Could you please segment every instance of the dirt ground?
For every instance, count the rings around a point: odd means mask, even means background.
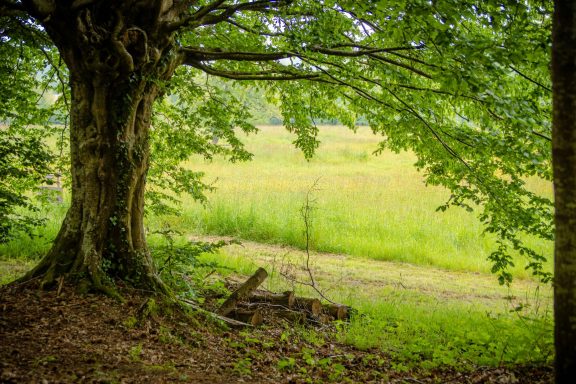
[[[551,383],[554,377],[550,367],[478,368],[475,372],[462,373],[455,370],[427,372],[396,372],[392,370],[388,359],[380,351],[360,351],[336,342],[329,327],[311,339],[306,337],[306,330],[278,322],[251,329],[231,330],[200,315],[186,316],[151,304],[146,295],[126,289],[121,291],[126,301],[122,303],[98,294],[80,295],[66,285],[59,291],[39,291],[32,287],[5,287],[0,287],[0,383],[7,383],[259,383],[324,383],[328,382],[357,383]]]

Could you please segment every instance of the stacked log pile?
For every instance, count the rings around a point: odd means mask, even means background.
[[[261,324],[270,316],[280,318],[292,323],[316,323],[325,324],[337,320],[345,321],[350,319],[351,308],[338,304],[324,304],[319,300],[314,298],[298,297],[291,291],[276,293],[258,290],[259,285],[267,278],[267,273],[263,268],[259,268],[249,279],[237,287],[218,309],[217,314],[222,318],[229,318],[246,325],[256,326]]]

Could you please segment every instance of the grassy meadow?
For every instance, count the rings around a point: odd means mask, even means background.
[[[494,247],[494,239],[482,233],[483,229],[474,215],[454,207],[440,214],[436,210],[450,195],[445,189],[425,186],[422,175],[412,166],[416,159],[409,153],[372,155],[380,138],[363,127],[355,134],[342,127],[321,127],[321,144],[314,159],[308,161],[291,143],[295,138],[280,127],[262,127],[259,134],[245,137],[244,141],[255,158],[250,162],[232,164],[223,159],[208,161],[198,157],[189,160],[187,167],[207,173],[205,180],[217,188],[208,194],[209,203],[205,206],[184,197],[180,216],[147,217],[147,225],[151,232],[169,226],[183,234],[176,244],[192,239],[210,240],[224,237],[242,239],[244,246],[227,246],[218,253],[202,255],[201,262],[220,264],[217,274],[209,267],[192,270],[204,284],[212,284],[204,276],[245,278],[261,265],[271,273],[265,288],[277,291],[294,288],[301,295],[318,296],[316,291],[285,277],[289,275],[301,282],[309,278],[303,267],[306,256],[304,226],[301,210],[309,193],[312,208],[311,231],[311,264],[318,287],[332,300],[356,307],[361,315],[340,326],[339,339],[362,349],[379,348],[390,354],[396,369],[450,367],[468,368],[475,365],[528,364],[549,364],[553,355],[550,286],[539,286],[523,268],[524,260],[518,258],[514,272],[516,278],[511,287],[499,286],[486,259]],[[24,272],[47,250],[58,229],[66,209],[65,205],[47,206],[49,221],[33,240],[23,235],[8,244],[0,245],[0,284],[6,283]],[[551,259],[552,244],[534,240],[531,244]],[[549,183],[532,180],[530,187],[551,195]],[[161,235],[151,233],[149,240],[152,249],[167,242]],[[323,343],[322,335],[306,330],[302,335]]]
[[[280,126],[264,126],[258,134],[245,137],[244,141],[254,156],[251,162],[231,164],[222,158],[209,161],[194,157],[188,164],[191,169],[205,171],[207,180],[217,188],[215,192],[208,194],[209,202],[206,207],[185,198],[181,216],[159,219],[183,232],[233,236],[243,239],[301,247],[305,246],[304,227],[301,211],[309,191],[312,204],[312,248],[318,251],[345,254],[379,260],[397,261],[461,271],[490,272],[490,265],[485,258],[495,249],[493,237],[482,235],[483,228],[474,215],[454,207],[441,214],[435,209],[449,198],[449,192],[441,188],[425,186],[423,177],[413,166],[415,159],[411,153],[396,154],[389,152],[376,156],[372,154],[381,138],[373,135],[367,127],[360,127],[356,134],[343,127],[332,126],[321,127],[319,148],[315,157],[310,161],[305,160],[303,154],[292,145],[294,137]],[[552,243],[532,240],[532,245],[551,259]],[[550,183],[532,180],[530,186],[548,195],[552,193]],[[528,273],[524,270],[525,260],[517,259],[514,275],[520,278],[527,277]]]

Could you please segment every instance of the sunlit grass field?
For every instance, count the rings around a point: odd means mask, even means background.
[[[203,255],[201,261],[220,264],[219,273],[249,275],[261,265],[271,273],[265,287],[276,292],[294,288],[299,295],[316,296],[315,291],[287,279],[278,272],[285,262],[292,263],[300,280],[308,277],[302,267],[304,253],[295,249],[263,245],[265,243],[305,248],[304,223],[300,212],[310,191],[311,210],[311,248],[313,272],[320,289],[333,300],[356,307],[362,315],[342,326],[338,334],[341,340],[362,349],[379,348],[392,355],[396,370],[416,366],[432,368],[444,365],[454,366],[549,363],[552,356],[551,286],[540,286],[535,281],[518,279],[509,287],[499,286],[486,258],[494,248],[494,239],[481,233],[483,229],[474,214],[455,208],[439,214],[435,209],[449,197],[449,191],[425,186],[423,176],[412,167],[415,159],[411,153],[372,155],[380,139],[361,127],[356,134],[342,127],[321,127],[321,144],[314,159],[308,162],[292,144],[294,137],[280,127],[262,127],[261,133],[243,138],[254,157],[252,162],[232,164],[223,159],[208,161],[195,157],[186,164],[190,169],[205,171],[207,182],[218,188],[209,194],[206,207],[184,196],[180,216],[146,217],[152,251],[166,240],[153,231],[169,226],[183,234],[176,242],[211,235],[224,235],[259,242],[225,248],[220,253]],[[8,244],[0,245],[0,284],[6,283],[23,274],[47,251],[63,219],[67,205],[51,204],[39,215],[48,217],[47,225],[37,231],[40,236],[32,239],[23,234]],[[530,187],[547,195],[552,194],[549,183],[531,179]],[[551,259],[552,244],[533,240],[531,244]],[[517,278],[527,278],[523,259],[517,259],[514,273]],[[202,276],[212,275],[211,267],[195,271]],[[306,337],[318,337],[311,330]]]
[[[206,172],[206,180],[218,189],[208,194],[209,202],[205,207],[185,197],[181,216],[158,219],[184,232],[225,235],[262,242],[292,245],[301,248],[305,246],[304,227],[301,211],[309,191],[312,204],[312,248],[319,251],[433,266],[453,270],[489,272],[491,266],[486,259],[495,248],[493,237],[483,234],[483,228],[473,213],[469,213],[455,207],[442,214],[435,209],[449,198],[449,191],[438,187],[426,187],[423,176],[414,168],[415,156],[409,153],[394,154],[388,151],[378,156],[372,155],[382,137],[374,136],[367,127],[360,127],[356,134],[343,127],[331,126],[321,127],[320,147],[312,161],[306,161],[302,153],[293,146],[294,137],[280,126],[261,127],[261,132],[244,138],[247,148],[255,155],[251,162],[231,164],[224,159],[205,160],[199,157],[189,160],[188,167]],[[552,243],[533,239],[530,244],[550,259],[552,254]],[[548,195],[552,193],[550,183],[531,179],[530,187]],[[530,276],[524,269],[527,260],[518,258],[513,273],[520,278]]]

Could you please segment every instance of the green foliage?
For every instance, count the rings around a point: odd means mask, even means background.
[[[0,89],[2,96],[0,100],[0,243],[6,242],[14,237],[17,232],[32,233],[33,228],[42,224],[43,219],[32,213],[39,210],[39,201],[34,200],[34,195],[38,193],[38,185],[47,184],[46,176],[54,171],[55,156],[45,143],[45,137],[56,131],[50,125],[49,119],[59,115],[61,103],[54,102],[47,105],[46,99],[54,94],[61,84],[55,80],[58,68],[50,67],[51,61],[55,58],[54,53],[44,45],[42,34],[31,36],[27,23],[0,17],[0,74]]]
[[[398,151],[410,149],[417,157],[416,166],[424,172],[430,185],[441,185],[451,189],[452,196],[441,209],[451,205],[476,210],[487,232],[496,234],[501,240],[490,258],[503,283],[510,282],[509,268],[513,266],[512,256],[519,254],[531,260],[527,268],[545,282],[551,275],[541,267],[544,256],[523,243],[526,233],[547,240],[552,239],[552,201],[526,189],[525,178],[532,176],[551,180],[550,157],[550,78],[548,68],[550,57],[551,3],[506,1],[473,3],[448,0],[429,2],[417,0],[359,2],[330,0],[321,2],[295,1],[270,13],[249,12],[235,14],[234,23],[219,23],[188,34],[182,33],[181,44],[233,52],[286,52],[284,61],[217,59],[209,68],[210,73],[235,79],[235,74],[272,73],[287,76],[308,76],[305,80],[254,83],[268,99],[278,104],[286,127],[297,136],[293,143],[310,158],[318,146],[318,119],[337,119],[352,128],[360,117],[366,120],[374,132],[383,136],[381,147]]]
[[[286,357],[288,358],[283,358],[278,361],[277,365],[280,370],[289,370],[287,371],[294,369],[296,362],[296,360],[292,357]]]
[[[157,101],[151,136],[152,158],[148,179],[152,185],[146,196],[151,203],[150,210],[155,213],[177,213],[178,195],[185,194],[192,196],[196,201],[206,203],[205,191],[213,190],[213,187],[202,182],[203,173],[190,170],[181,164],[193,154],[200,155],[208,161],[216,155],[224,156],[232,162],[250,160],[251,154],[245,150],[242,142],[236,136],[236,128],[248,133],[257,131],[255,127],[247,121],[251,118],[248,108],[235,97],[234,93],[225,88],[221,89],[207,81],[202,85],[188,81],[196,74],[187,68],[181,68],[171,82],[170,93],[164,98]]]
[[[33,227],[43,224],[43,220],[27,214],[21,208],[36,211],[37,207],[25,193],[36,188],[39,184],[43,182],[48,171],[51,158],[45,147],[37,137],[21,137],[15,136],[0,128],[0,243],[4,243],[12,239],[16,231],[22,231],[30,233]]]
[[[129,352],[129,356],[130,358],[133,362],[137,362],[141,361],[142,351],[143,353],[143,348],[142,343],[140,343],[130,348]]]
[[[162,237],[162,241],[158,242],[152,242],[151,250],[153,257],[157,264],[158,271],[166,283],[170,284],[175,291],[182,296],[197,299],[201,285],[200,276],[196,275],[196,270],[201,267],[208,268],[218,268],[218,262],[203,262],[199,260],[199,256],[206,254],[213,254],[226,245],[235,244],[240,244],[236,241],[200,242],[202,241],[182,241],[180,232],[167,228],[152,232]]]
[[[543,267],[545,256],[525,243],[526,235],[548,240],[553,238],[552,201],[530,190],[525,183],[530,176],[550,180],[551,84],[549,70],[552,3],[539,1],[491,0],[479,2],[404,0],[359,2],[346,0],[309,1],[305,0],[258,2],[249,6],[230,1],[212,3],[201,0],[190,6],[190,21],[179,23],[173,37],[174,45],[165,50],[159,64],[184,64],[171,80],[149,79],[160,88],[164,98],[158,100],[149,144],[152,148],[149,198],[153,212],[175,212],[179,194],[186,193],[204,202],[203,190],[211,188],[200,179],[202,174],[180,166],[194,152],[209,160],[220,154],[233,161],[251,158],[236,135],[236,131],[254,132],[248,97],[255,95],[275,105],[287,129],[295,135],[294,143],[309,159],[319,146],[317,122],[336,120],[354,130],[357,120],[365,121],[382,139],[380,150],[411,150],[417,157],[416,166],[424,172],[428,184],[445,186],[452,194],[440,209],[455,205],[476,212],[486,231],[501,239],[489,257],[502,283],[509,283],[517,254],[527,258],[529,271],[546,282],[552,275]],[[48,89],[61,96],[54,105],[67,111],[66,71],[61,71],[56,51],[44,28],[15,8],[14,12],[2,12],[0,57],[8,75],[0,80],[7,101],[0,105],[11,125],[22,127],[41,122],[40,114],[23,112],[42,110],[33,99]],[[48,24],[64,15],[53,14],[41,21]],[[66,122],[65,111],[57,120]],[[98,7],[92,2],[85,7]]]
[[[233,366],[233,371],[238,374],[242,376],[248,375],[251,373],[252,359],[248,358],[242,358],[235,362]]]
[[[349,325],[341,325],[341,339],[363,348],[379,347],[390,353],[396,365],[396,369],[420,367],[428,370],[447,366],[464,370],[479,366],[496,366],[518,364],[551,364],[554,354],[552,329],[553,321],[549,315],[538,315],[527,310],[516,313],[465,313],[446,307],[440,312],[425,314],[419,310],[410,309],[396,303],[396,309],[384,308],[390,305],[379,304],[361,317],[354,318]]]

